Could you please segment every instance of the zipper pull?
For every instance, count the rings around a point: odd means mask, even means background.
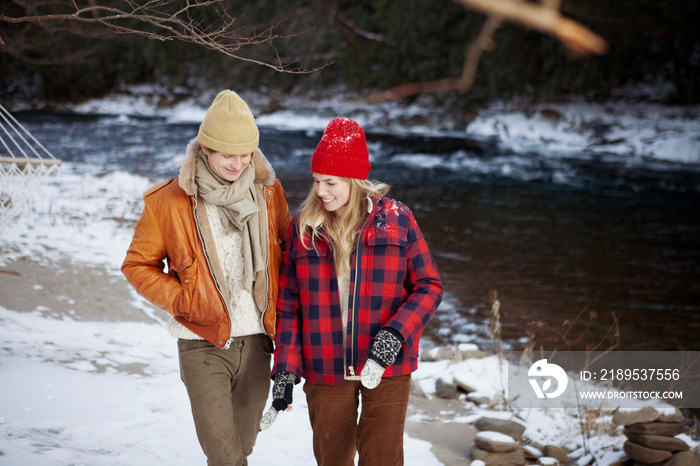
[[[348,366],[349,372],[351,377],[355,377],[355,373],[354,366],[350,365],[352,366]]]
[[[224,347],[224,350],[228,350],[233,342],[234,340],[233,336],[232,338],[231,336],[227,341]]]

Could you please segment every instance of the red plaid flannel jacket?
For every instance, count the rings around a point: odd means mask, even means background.
[[[302,245],[298,229],[298,214],[293,218],[288,231],[284,265],[281,271],[277,315],[275,362],[271,377],[280,371],[287,371],[312,383],[341,385],[345,379],[357,379],[367,359],[370,341],[382,327],[392,327],[404,337],[404,344],[394,364],[386,369],[384,376],[406,375],[416,370],[419,353],[419,338],[442,299],[443,285],[425,240],[409,208],[397,201],[383,197],[373,199],[372,211],[367,218],[352,258],[345,352],[343,348],[343,330],[335,264],[329,241],[316,241],[316,247],[309,250]]]

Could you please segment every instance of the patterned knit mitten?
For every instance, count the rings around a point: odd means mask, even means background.
[[[296,376],[290,372],[283,371],[276,373],[272,391],[273,407],[278,411],[284,411],[288,406],[292,404],[292,398],[293,388],[296,382]]]
[[[260,431],[268,429],[276,419],[279,412],[286,410],[289,406],[291,410],[293,388],[297,379],[295,375],[285,371],[282,371],[275,374],[274,382],[272,391],[273,397],[272,406],[263,415],[260,422]]]
[[[364,386],[369,389],[375,388],[381,381],[382,376],[386,367],[392,365],[400,351],[403,344],[403,339],[399,333],[395,330],[387,327],[380,330],[372,341],[368,359],[360,375],[361,381]]]

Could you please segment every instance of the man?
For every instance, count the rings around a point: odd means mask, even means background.
[[[270,362],[275,328],[277,291],[283,246],[290,218],[286,195],[271,166],[258,147],[259,133],[253,115],[245,102],[234,92],[227,90],[217,94],[200,127],[197,137],[188,144],[179,177],[155,185],[144,193],[144,209],[121,270],[129,282],[145,299],[173,315],[168,331],[178,339],[180,371],[190,399],[198,439],[210,466],[246,465],[254,445],[270,383]]]

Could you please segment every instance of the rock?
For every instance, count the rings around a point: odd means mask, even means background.
[[[557,110],[544,108],[539,111],[539,112],[542,117],[556,123],[563,121],[565,121],[564,115]]]
[[[621,459],[610,464],[609,466],[628,466],[629,464],[629,459],[625,457],[626,458]]]
[[[462,360],[474,358],[482,358],[488,356],[488,354],[478,348],[478,346],[471,344],[460,344],[457,348],[449,347],[437,347],[426,350],[421,353],[421,361],[432,362],[443,360],[452,360],[450,361]]]
[[[528,443],[528,445],[537,449],[541,451],[543,451],[545,445],[541,443],[534,441],[530,440]]]
[[[568,455],[570,452],[565,448],[557,446],[551,445],[546,445],[543,450],[544,456],[551,457],[556,459],[562,463],[566,463],[570,462]]]
[[[473,344],[463,343],[458,345],[457,350],[455,355],[457,359],[463,360],[467,359],[478,358],[485,358],[489,354],[479,349],[477,345]]]
[[[683,414],[680,410],[676,409],[674,413],[670,414],[666,414],[662,413],[662,415],[656,420],[659,422],[671,422],[676,423],[683,422],[684,418]]]
[[[516,440],[520,440],[526,428],[524,425],[514,421],[487,417],[483,417],[476,421],[475,426],[478,431],[495,431],[509,436]]]
[[[624,451],[633,459],[643,463],[652,464],[661,462],[671,458],[672,454],[670,451],[660,450],[648,448],[628,440],[626,440],[623,446]]]
[[[451,399],[457,397],[457,387],[453,384],[446,382],[440,378],[436,382],[436,391],[435,393],[437,397],[445,399]]]
[[[410,393],[411,395],[416,396],[422,398],[427,398],[427,396],[424,391],[417,382],[413,381],[411,382]]]
[[[539,464],[545,466],[556,466],[561,464],[559,460],[555,458],[549,457],[541,457],[539,461]]]
[[[674,436],[679,434],[688,432],[688,427],[680,423],[656,422],[649,422],[651,423],[636,424],[625,427],[625,435],[629,432],[635,433],[655,435]]]
[[[475,387],[465,380],[458,377],[453,377],[453,383],[460,389],[461,389],[467,393],[470,393],[478,391]]]
[[[700,463],[692,451],[685,451],[678,453],[674,454],[671,458],[665,461],[651,465],[644,463],[635,461],[631,466],[700,466]],[[610,466],[628,466],[629,462],[624,463],[619,465],[615,464]]]
[[[664,466],[700,466],[700,464],[693,451],[685,451],[678,453],[674,454],[669,460],[664,463]]]
[[[626,426],[634,424],[653,422],[658,419],[661,415],[658,411],[650,407],[645,407],[638,410],[618,410],[613,414],[612,422],[616,425],[622,425]]]
[[[474,439],[474,444],[480,449],[491,452],[509,452],[519,448],[518,443],[511,437],[502,433],[493,431],[482,431],[477,433]]]
[[[472,459],[483,461],[486,466],[525,466],[525,461],[524,452],[521,448],[508,452],[489,452],[481,449],[473,445],[470,451]]]
[[[492,401],[489,397],[485,396],[481,396],[472,394],[468,394],[466,398],[467,398],[467,400],[472,402],[477,405],[484,405],[488,404]]]
[[[524,445],[523,448],[526,458],[537,461],[537,460],[543,456],[543,451],[531,445]]]
[[[650,448],[671,451],[684,451],[690,448],[687,443],[675,437],[644,434],[640,434],[632,432],[627,432],[626,435],[632,442]]]
[[[421,357],[421,361],[432,362],[443,360],[450,360],[454,359],[455,355],[454,349],[447,347],[436,347],[422,352]]]

